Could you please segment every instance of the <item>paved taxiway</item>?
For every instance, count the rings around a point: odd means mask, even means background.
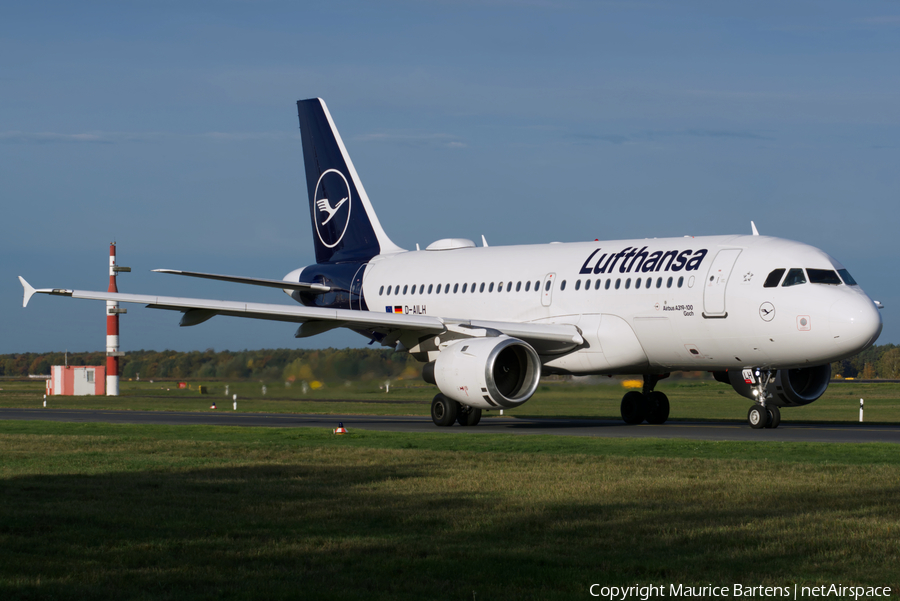
[[[341,421],[349,430],[358,429],[382,431],[443,433],[448,435],[488,433],[532,434],[633,438],[672,438],[715,441],[845,442],[850,443],[878,442],[900,443],[900,425],[854,424],[808,424],[785,422],[775,430],[753,430],[746,423],[728,422],[671,422],[664,425],[647,425],[631,426],[618,421],[539,418],[520,419],[508,417],[486,418],[475,428],[436,428],[428,417],[295,414],[244,413],[221,409],[201,412],[135,411],[57,409],[14,409],[0,408],[0,420],[43,420],[65,422],[99,422],[125,424],[201,425],[335,428]]]

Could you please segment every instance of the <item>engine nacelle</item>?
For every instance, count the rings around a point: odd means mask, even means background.
[[[806,405],[818,399],[825,391],[829,384],[831,376],[831,367],[829,363],[821,366],[805,368],[782,370],[778,370],[775,376],[766,388],[767,393],[773,396],[766,401],[781,407],[789,407]],[[745,382],[741,370],[728,370],[727,375],[727,380],[739,394],[755,401],[752,385]],[[716,372],[715,376],[717,380],[723,381],[722,372]]]
[[[444,395],[465,405],[482,409],[499,409],[516,407],[527,401],[535,393],[541,374],[541,361],[536,351],[522,340],[505,336],[467,339],[455,343],[440,352],[435,362],[426,365],[423,375],[427,382],[436,384]]]

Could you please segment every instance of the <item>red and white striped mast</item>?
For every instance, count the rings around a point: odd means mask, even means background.
[[[106,396],[118,396],[119,392],[119,357],[124,355],[119,349],[119,315],[128,311],[119,307],[118,302],[114,301],[107,301],[107,324],[106,347],[107,357],[106,380]],[[109,269],[109,285],[108,292],[118,293],[116,278],[118,272],[130,272],[130,267],[120,267],[116,265],[116,245],[114,241],[110,246]]]

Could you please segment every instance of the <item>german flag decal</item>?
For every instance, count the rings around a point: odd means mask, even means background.
[[[401,306],[395,306],[393,312],[396,314],[402,314],[403,312],[403,307]]]

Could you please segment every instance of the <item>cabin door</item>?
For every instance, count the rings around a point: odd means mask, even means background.
[[[704,307],[703,318],[723,318],[727,317],[725,292],[734,265],[741,251],[740,249],[726,249],[719,251],[715,258],[706,277],[704,289]]]

